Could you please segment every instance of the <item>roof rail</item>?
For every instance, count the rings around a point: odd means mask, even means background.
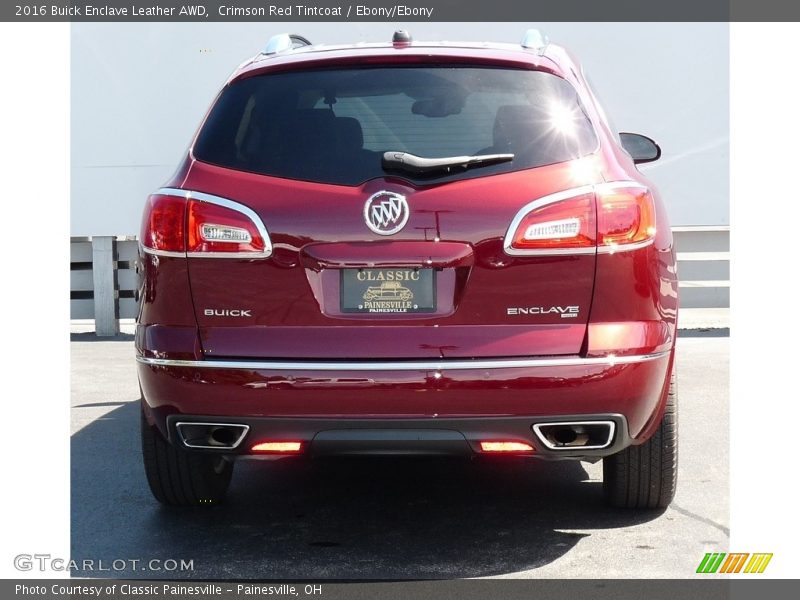
[[[297,34],[281,33],[273,36],[269,39],[265,48],[261,53],[265,55],[274,54],[305,46],[310,46],[311,42],[306,38]]]
[[[537,29],[528,29],[523,36],[521,43],[522,48],[544,51],[549,42],[548,37]]]

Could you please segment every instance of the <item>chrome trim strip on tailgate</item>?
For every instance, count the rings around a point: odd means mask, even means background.
[[[408,361],[386,360],[364,361],[338,361],[236,360],[177,360],[137,356],[136,360],[143,364],[154,366],[219,369],[266,370],[283,371],[423,371],[478,370],[520,368],[586,366],[610,366],[637,363],[656,360],[669,356],[670,350],[661,352],[639,355],[593,357],[587,358],[571,356],[565,357],[507,359],[451,360],[418,360]]]

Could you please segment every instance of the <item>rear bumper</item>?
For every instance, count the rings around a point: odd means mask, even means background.
[[[222,453],[238,456],[255,455],[250,450],[253,445],[264,441],[279,442],[299,442],[303,445],[300,454],[317,456],[368,455],[414,455],[471,456],[482,453],[480,442],[487,441],[521,442],[534,448],[532,452],[512,452],[518,455],[525,455],[552,460],[567,459],[593,459],[619,452],[631,443],[626,419],[621,415],[598,414],[551,417],[515,417],[407,419],[368,418],[364,419],[272,418],[239,417],[233,418],[214,418],[214,425],[234,424],[246,427],[244,436],[236,440],[234,448],[198,448],[191,446],[192,451]],[[553,449],[534,433],[533,426],[566,421],[594,422],[610,424],[610,435],[601,448],[569,448]],[[166,420],[167,434],[171,443],[182,447],[186,438],[178,429],[178,424],[185,429],[186,424],[200,424],[210,421],[206,416],[169,415]],[[259,457],[276,455],[255,454]]]
[[[176,433],[170,429],[175,420],[209,420],[249,424],[248,438],[293,439],[309,442],[323,431],[364,430],[424,431],[419,441],[447,447],[448,435],[435,432],[456,431],[465,441],[455,437],[452,445],[474,449],[474,442],[493,437],[533,442],[540,456],[603,456],[648,437],[663,408],[673,353],[669,351],[655,354],[599,358],[564,357],[521,359],[414,361],[302,362],[268,361],[190,361],[137,357],[147,418],[173,441]],[[607,418],[618,424],[614,440],[609,447],[596,451],[548,451],[534,436],[532,424],[560,420],[594,420]]]

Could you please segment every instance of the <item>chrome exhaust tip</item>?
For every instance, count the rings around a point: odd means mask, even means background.
[[[244,424],[222,423],[190,422],[179,422],[175,424],[178,436],[185,447],[195,449],[229,450],[237,448],[249,431],[249,426]]]
[[[608,448],[612,444],[616,428],[615,421],[578,421],[537,423],[532,426],[534,433],[542,444],[550,450],[592,450]]]

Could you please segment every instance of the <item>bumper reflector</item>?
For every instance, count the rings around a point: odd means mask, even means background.
[[[500,453],[505,452],[533,452],[534,448],[530,444],[519,442],[485,441],[480,443],[481,450],[484,452]]]
[[[302,443],[300,442],[283,441],[281,442],[263,442],[255,444],[251,447],[251,451],[256,452],[285,453],[297,453],[301,451]]]

